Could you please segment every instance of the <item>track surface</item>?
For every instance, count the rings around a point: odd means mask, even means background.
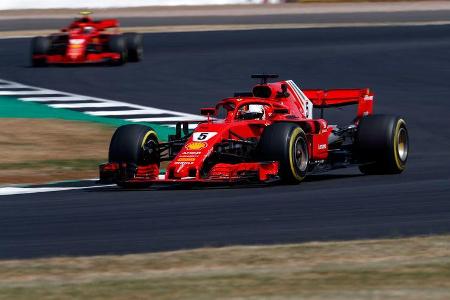
[[[279,72],[283,78],[292,79],[304,87],[372,87],[376,94],[376,112],[381,113],[398,113],[405,117],[409,125],[412,148],[408,168],[403,174],[392,176],[361,176],[356,169],[337,171],[330,175],[312,176],[299,186],[247,187],[216,189],[162,189],[150,191],[121,191],[113,188],[0,197],[0,258],[18,258],[63,255],[90,255],[110,253],[129,253],[168,250],[216,245],[287,243],[312,240],[349,239],[450,232],[450,130],[448,124],[450,92],[450,26],[421,27],[289,30],[196,33],[145,35],[146,60],[138,64],[129,64],[120,68],[97,67],[32,69],[27,66],[28,39],[0,40],[0,78],[61,90],[193,113],[200,107],[213,103],[216,99],[231,95],[233,91],[247,91],[251,85],[248,75],[255,72]]]
[[[119,17],[121,26],[127,27],[142,26],[166,26],[189,25],[211,25],[234,24],[276,24],[291,23],[300,24],[317,23],[321,24],[332,23],[349,23],[356,22],[360,23],[385,22],[415,22],[446,21],[450,20],[450,10],[433,10],[431,11],[380,12],[340,13],[295,14],[277,15],[259,15],[237,16],[197,16],[175,17]],[[0,31],[17,30],[44,29],[55,29],[67,26],[70,19],[15,19],[11,20],[0,20]]]

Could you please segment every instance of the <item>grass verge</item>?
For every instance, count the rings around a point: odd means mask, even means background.
[[[0,299],[219,299],[414,299],[450,299],[450,235],[438,236],[341,242],[320,242],[285,245],[213,248],[184,251],[118,256],[107,256],[0,261]]]
[[[107,160],[109,142],[115,127],[110,125],[89,122],[47,119],[1,118],[0,123],[0,184],[42,183],[51,181],[90,178],[98,177],[98,164]]]

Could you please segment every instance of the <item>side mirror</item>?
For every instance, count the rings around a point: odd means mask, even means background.
[[[207,116],[210,115],[210,116],[215,114],[216,110],[215,108],[201,108],[201,115]]]

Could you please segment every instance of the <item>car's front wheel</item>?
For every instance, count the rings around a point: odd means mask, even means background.
[[[34,57],[38,55],[40,56],[44,56],[49,53],[48,52],[50,48],[51,44],[51,42],[49,38],[41,36],[37,36],[39,37],[34,37],[31,42],[32,62],[32,66],[37,67],[43,67],[47,65],[47,62],[45,57],[36,58]]]
[[[125,38],[121,35],[111,35],[108,42],[108,45],[111,52],[118,53],[120,56],[118,60],[113,60],[111,63],[116,66],[125,64],[127,60],[127,47]]]
[[[280,178],[284,183],[293,184],[299,184],[305,177],[308,169],[309,157],[308,144],[305,132],[297,124],[289,123],[275,123],[267,127],[266,127],[259,141],[257,149],[258,159],[266,161],[279,161],[279,174]]]
[[[141,34],[135,33],[124,33],[124,35],[126,42],[128,54],[128,60],[131,62],[137,62],[142,60],[143,58],[144,53],[143,46],[143,38]]]
[[[155,131],[150,127],[137,124],[132,124],[119,127],[115,132],[111,140],[109,150],[109,163],[124,163],[127,165],[134,167],[160,163],[159,146],[158,139]],[[144,184],[131,184],[126,181],[116,183],[123,187],[142,187]]]

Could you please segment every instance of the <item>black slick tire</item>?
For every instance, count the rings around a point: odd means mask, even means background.
[[[406,122],[401,118],[397,116],[385,115],[372,115],[363,118],[360,120],[355,140],[355,150],[357,159],[362,164],[358,167],[363,174],[397,174],[403,172],[406,166],[409,149],[409,140]]]
[[[126,41],[127,50],[128,54],[128,61],[133,62],[137,62],[142,60],[143,58],[144,53],[143,48],[143,37],[141,34],[135,33],[124,33],[123,35]]]
[[[49,50],[51,46],[51,42],[49,38],[41,36],[37,36],[39,37],[34,37],[31,42],[32,65],[34,67],[43,67],[47,65],[47,63],[46,58],[34,58],[35,55],[47,55]]]
[[[156,132],[150,127],[137,124],[132,124],[119,127],[112,136],[109,149],[109,162],[114,163],[125,163],[132,166],[147,165],[153,163],[159,164],[158,138]],[[132,184],[125,182],[117,182],[118,185],[124,187],[136,187],[149,186],[144,184]]]
[[[112,60],[111,63],[112,65],[117,66],[125,64],[127,60],[127,46],[126,41],[124,36],[120,35],[111,35],[108,41],[109,50],[112,52],[120,54],[120,58],[117,60]]]
[[[257,149],[257,155],[260,161],[279,161],[279,176],[283,183],[292,184],[298,184],[305,178],[308,167],[309,158],[307,137],[301,127],[293,123],[275,123],[263,129],[264,131],[259,141]]]

